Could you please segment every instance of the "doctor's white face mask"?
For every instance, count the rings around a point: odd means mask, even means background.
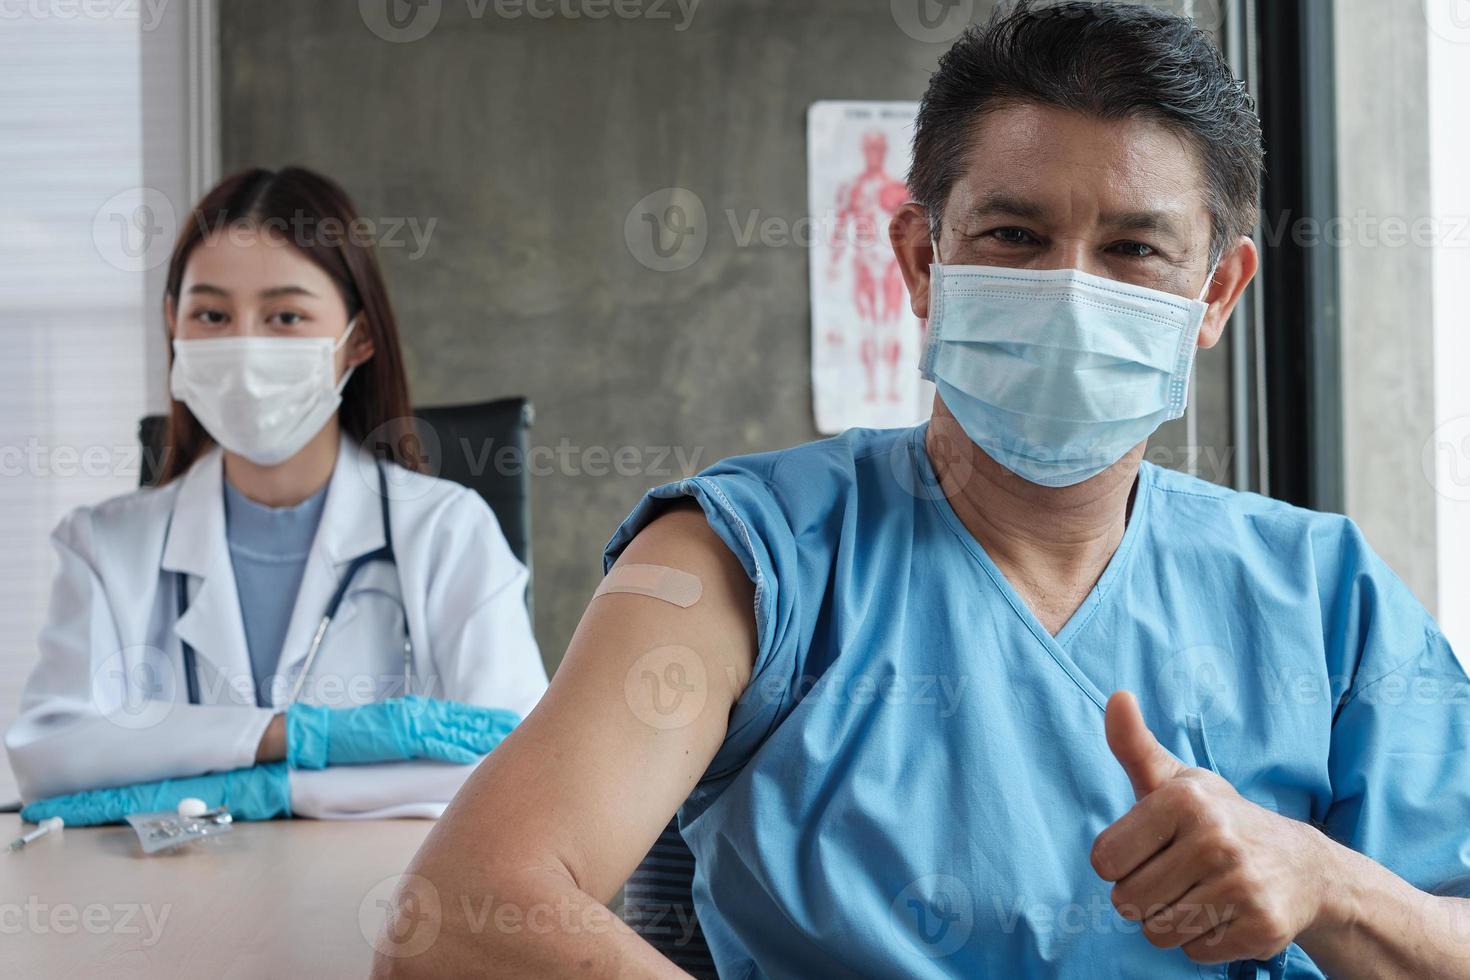
[[[1071,270],[1036,270],[935,264],[931,270],[929,338],[921,367],[969,438],[997,462],[1032,483],[1055,488],[1080,484],[1112,466],[1165,422],[1184,415],[1199,333],[1208,305],[1200,301]]]
[[[279,464],[298,453],[335,414],[341,402],[341,393],[354,369],[349,367],[339,382],[336,377],[335,354],[346,342],[356,324],[355,316],[340,338],[233,337],[174,341],[170,384],[173,397],[184,403],[214,440],[229,451],[266,466]]]

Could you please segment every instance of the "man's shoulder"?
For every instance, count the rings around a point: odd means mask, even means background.
[[[700,472],[699,478],[744,477],[761,482],[779,495],[809,496],[812,490],[820,488],[828,491],[858,484],[867,471],[875,467],[885,467],[895,452],[907,454],[915,439],[916,428],[893,429],[850,429],[839,435],[779,450],[729,457]]]
[[[750,552],[760,540],[768,550],[790,542],[797,531],[831,526],[830,519],[861,499],[865,506],[883,507],[879,496],[889,492],[884,486],[899,486],[917,429],[853,429],[834,437],[779,450],[728,457],[693,476],[650,489],[614,533],[603,555],[608,566],[637,533],[679,498],[692,497],[701,505],[709,521],[737,552]],[[807,536],[808,548],[824,537]],[[841,535],[826,537],[835,544]]]
[[[1156,489],[1162,492],[1174,507],[1197,507],[1200,511],[1258,516],[1289,523],[1294,522],[1302,524],[1346,522],[1342,515],[1316,511],[1256,492],[1237,490],[1185,472],[1169,469],[1145,462],[1143,466]]]
[[[1252,540],[1279,554],[1297,553],[1303,545],[1319,555],[1341,556],[1347,551],[1367,556],[1372,553],[1359,527],[1346,515],[1309,509],[1255,492],[1232,489],[1189,474],[1144,463],[1148,475],[1173,525],[1187,526],[1197,545],[1214,541],[1233,551]]]

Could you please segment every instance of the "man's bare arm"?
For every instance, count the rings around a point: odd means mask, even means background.
[[[1348,978],[1415,977],[1427,980],[1462,978],[1470,974],[1470,899],[1427,894],[1371,859],[1324,837],[1323,909],[1313,927],[1295,939],[1328,976]]]
[[[709,528],[698,507],[686,501],[652,523],[631,542],[617,564],[663,565],[698,577],[703,591],[697,603],[686,607],[646,595],[614,593],[592,599],[542,702],[479,767],[449,807],[411,864],[387,940],[379,938],[374,977],[402,977],[489,974],[500,976],[671,977],[684,975],[608,911],[605,907],[693,788],[724,740],[731,708],[749,682],[756,646],[752,584],[735,557]],[[438,936],[420,953],[409,940],[395,947],[391,937],[411,935],[409,919],[439,908]]]

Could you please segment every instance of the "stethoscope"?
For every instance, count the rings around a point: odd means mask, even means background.
[[[385,561],[397,567],[392,543],[386,475],[381,464],[377,467],[383,529],[385,542],[382,547],[353,559],[338,584],[314,633],[305,659],[297,675],[288,703],[296,703],[318,653],[326,632],[354,578],[362,567],[376,561]],[[196,653],[191,645],[181,640],[185,679],[190,704],[200,704]],[[404,683],[403,694],[410,694],[412,675],[412,646],[405,617],[405,632],[403,650]],[[177,576],[177,616],[182,619],[188,607],[187,576],[181,571]]]

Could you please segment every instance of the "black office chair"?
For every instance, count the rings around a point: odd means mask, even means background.
[[[636,933],[676,965],[699,980],[717,980],[718,975],[703,932],[696,915],[692,895],[695,860],[680,834],[676,817],[665,829],[624,885],[623,920]]]
[[[529,481],[527,469],[528,431],[534,420],[534,408],[526,397],[513,397],[479,403],[418,409],[415,414],[427,471],[475,491],[489,504],[514,555],[531,570]],[[154,486],[164,449],[165,417],[152,415],[139,420],[139,438],[143,451],[139,485]],[[525,598],[530,608],[531,592],[529,580]]]

